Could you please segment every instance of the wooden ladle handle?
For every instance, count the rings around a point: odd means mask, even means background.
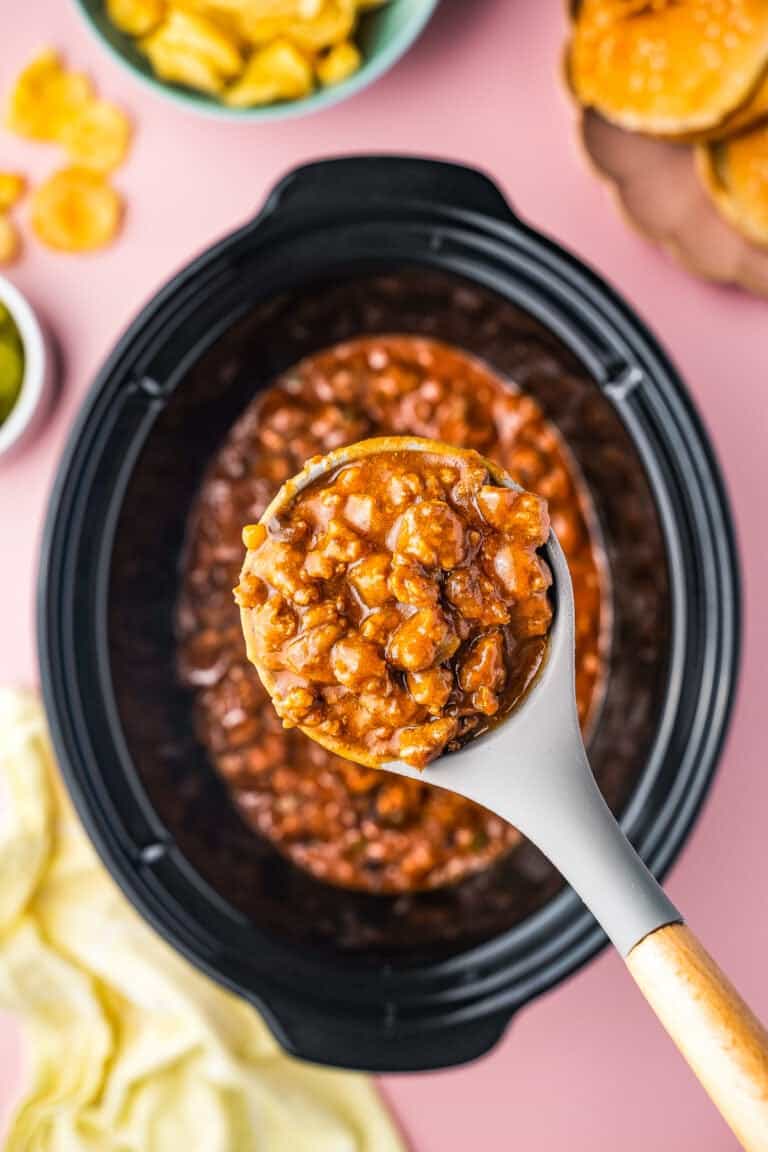
[[[751,1152],[768,1152],[768,1033],[692,932],[684,924],[671,924],[658,929],[640,941],[626,957],[627,966],[646,999],[744,1148]]]

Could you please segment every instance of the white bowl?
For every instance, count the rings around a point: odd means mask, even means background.
[[[13,408],[0,426],[0,458],[19,445],[33,430],[49,401],[53,383],[52,359],[45,334],[34,312],[25,297],[6,279],[0,276],[0,300],[10,312],[20,334],[24,353],[24,365],[21,388]]]

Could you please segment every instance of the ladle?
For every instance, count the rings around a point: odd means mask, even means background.
[[[576,707],[574,658],[575,640],[573,589],[565,556],[553,532],[543,552],[553,574],[554,615],[544,667],[520,704],[502,723],[457,751],[435,760],[422,771],[396,760],[381,768],[461,794],[508,820],[541,849],[588,906],[624,960],[637,985],[747,1152],[768,1152],[768,1033],[703,947],[630,844],[596,786],[583,744]],[[468,454],[445,444],[413,437],[385,437],[354,444],[308,462],[302,473],[285,483],[262,517],[264,526],[288,508],[300,492],[323,476],[379,452],[408,451],[440,453],[454,459]],[[502,470],[488,462],[495,482],[518,488]],[[252,623],[245,609],[242,626],[248,643]],[[334,745],[333,750],[344,755],[344,746]],[[259,670],[269,690],[269,677]]]

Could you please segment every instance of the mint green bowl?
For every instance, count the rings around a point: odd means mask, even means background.
[[[252,108],[229,108],[212,97],[185,87],[164,82],[155,76],[147,60],[139,53],[130,37],[120,32],[107,17],[104,0],[74,0],[92,31],[118,61],[144,83],[156,91],[195,112],[235,121],[270,121],[307,114],[336,104],[366,87],[389,70],[416,40],[432,15],[439,0],[391,0],[383,7],[362,15],[356,37],[363,56],[363,62],[359,70],[343,83],[317,91],[305,98]]]

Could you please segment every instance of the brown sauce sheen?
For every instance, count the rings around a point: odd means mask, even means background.
[[[543,659],[552,612],[547,593],[552,577],[539,552],[550,534],[546,503],[538,496],[497,483],[480,454],[450,455],[404,445],[394,438],[395,450],[377,449],[322,476],[290,498],[282,508],[242,533],[248,552],[237,591],[249,653],[286,728],[299,726],[323,745],[368,765],[398,758],[420,769],[445,751],[453,751],[512,710],[525,693]]]
[[[551,520],[569,561],[576,605],[576,687],[580,719],[586,728],[599,703],[602,673],[601,614],[604,602],[600,550],[587,490],[562,438],[531,397],[515,391],[478,360],[445,344],[413,336],[376,336],[341,344],[303,360],[256,398],[233,427],[206,474],[189,521],[178,618],[181,678],[193,692],[197,733],[245,820],[297,865],[329,883],[375,892],[400,892],[444,886],[483,869],[520,843],[520,834],[495,815],[444,790],[350,763],[282,724],[247,657],[231,589],[237,584],[242,562],[242,525],[258,520],[281,484],[299,471],[307,458],[376,435],[417,435],[475,449],[501,465],[523,487],[547,499]]]

